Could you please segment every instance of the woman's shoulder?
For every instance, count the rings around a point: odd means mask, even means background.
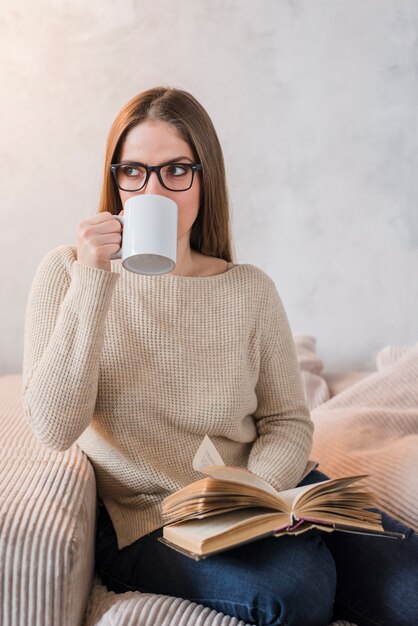
[[[71,245],[63,244],[51,250],[45,255],[44,259],[51,258],[49,259],[59,260],[63,262],[68,262],[73,263],[77,259],[76,252],[76,247]]]
[[[57,272],[70,273],[72,265],[77,259],[75,246],[65,245],[60,245],[47,253],[42,259],[38,267],[38,273],[46,271],[49,272]]]
[[[241,274],[244,279],[251,281],[267,289],[275,288],[275,284],[273,279],[262,269],[254,264],[245,263],[241,264],[231,263],[229,265],[229,270],[236,268],[238,268],[239,273]]]

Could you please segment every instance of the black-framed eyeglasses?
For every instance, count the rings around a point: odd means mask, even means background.
[[[121,190],[131,192],[139,191],[145,187],[152,172],[156,172],[161,185],[168,190],[177,192],[189,190],[193,183],[195,172],[202,170],[202,165],[199,163],[192,164],[188,163],[166,163],[156,166],[148,166],[141,163],[131,162],[124,162],[126,163],[111,164],[110,168],[117,186]]]

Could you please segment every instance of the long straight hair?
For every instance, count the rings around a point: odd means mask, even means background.
[[[118,190],[110,170],[110,165],[118,161],[124,139],[132,128],[146,121],[162,120],[172,125],[191,148],[197,161],[202,164],[201,179],[201,194],[199,212],[191,230],[190,239],[191,248],[206,255],[232,261],[232,242],[229,205],[224,160],[221,146],[211,119],[200,103],[188,92],[170,87],[156,87],[140,93],[127,103],[118,114],[109,132],[104,167],[104,175],[99,208],[99,212],[108,211],[116,215],[123,209]]]

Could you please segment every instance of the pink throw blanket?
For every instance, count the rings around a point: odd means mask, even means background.
[[[418,532],[418,343],[409,349],[398,352],[393,363],[383,361],[383,350],[378,365],[381,369],[349,387],[337,395],[314,408],[311,413],[315,425],[314,444],[310,458],[319,461],[321,470],[332,478],[357,473],[370,475],[366,482],[376,494],[379,507]]]

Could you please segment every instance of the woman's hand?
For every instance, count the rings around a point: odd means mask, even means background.
[[[109,212],[102,212],[79,222],[77,229],[77,261],[88,266],[110,271],[110,257],[118,251],[121,245],[121,235],[122,227],[120,222]]]

